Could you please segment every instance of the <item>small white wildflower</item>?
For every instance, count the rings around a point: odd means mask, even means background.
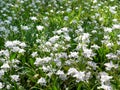
[[[93,48],[97,50],[100,48],[98,45],[95,44],[90,47]]]
[[[9,64],[8,63],[4,63],[1,67],[2,69],[6,69],[10,68]]]
[[[12,50],[14,52],[19,52],[20,50],[21,49],[17,46],[15,47],[13,47]]]
[[[9,83],[6,87],[8,90],[10,90],[11,86]]]
[[[51,47],[52,45],[52,43],[48,41],[45,43],[46,46]]]
[[[117,13],[116,8],[116,6],[111,6],[113,7],[109,7],[109,11],[113,14],[116,14]]]
[[[109,59],[117,59],[118,57],[118,56],[112,53],[108,53],[107,55],[106,53],[106,57]]]
[[[106,81],[107,83],[111,80],[109,79],[112,79],[112,76],[109,76],[108,73],[104,72],[101,72],[99,73],[100,77],[101,84],[104,84]]]
[[[0,79],[4,74],[5,72],[2,68],[0,71]]]
[[[66,80],[67,78],[63,71],[59,70],[56,72],[56,75],[60,75],[59,76],[62,80]]]
[[[71,61],[70,60],[66,60],[68,61],[65,61],[66,66],[67,65],[71,65]]]
[[[106,46],[110,48],[110,47],[114,46],[114,44],[110,42],[106,43]]]
[[[4,56],[9,57],[9,55],[10,55],[8,50],[2,50],[1,52],[0,50],[0,55],[6,55]]]
[[[85,79],[85,72],[83,71],[84,72],[80,71],[76,73],[72,76],[75,77],[76,77],[77,81],[76,79],[76,82],[84,81]]]
[[[115,29],[120,29],[120,24],[114,24],[112,28]]]
[[[48,40],[52,43],[55,43],[60,37],[56,35],[52,37]]]
[[[23,42],[18,45],[22,47],[22,48],[26,47],[26,44]]]
[[[4,86],[1,81],[0,83],[0,88],[1,90]]]
[[[92,61],[88,61],[88,65],[92,67],[93,67],[93,68],[95,71],[98,66],[96,65],[98,64]]]
[[[47,63],[53,59],[50,57],[44,57],[43,59],[45,63]]]
[[[54,62],[55,62],[57,66],[61,66],[62,63],[61,62],[57,57],[55,60],[54,58]]]
[[[107,35],[105,36],[104,37],[105,40],[109,40],[110,38],[111,37]]]
[[[93,3],[97,3],[98,1],[97,0],[93,0]]]
[[[46,81],[45,78],[41,77],[38,81],[37,83],[42,85],[45,86],[46,85]]]
[[[70,52],[70,53],[69,57],[72,58],[78,58],[78,52]]]
[[[110,85],[106,85],[102,84],[101,86],[97,87],[97,89],[101,89],[108,90],[113,90],[111,86]]]
[[[38,31],[41,31],[45,28],[43,26],[40,25],[36,26],[36,27]]]
[[[120,41],[117,41],[117,44],[120,45]]]
[[[18,80],[19,82],[19,75],[11,75],[10,78],[11,76],[12,80],[17,82]]]
[[[88,40],[90,36],[90,34],[88,33],[83,33],[82,37],[82,41],[85,42],[87,41],[88,42],[90,41]]]
[[[97,54],[93,53],[92,49],[83,48],[83,56],[92,60],[92,57],[96,55]]]
[[[72,38],[68,35],[65,35],[64,37],[66,41],[70,41],[71,39]]]
[[[106,66],[106,70],[111,70],[111,68],[118,68],[118,67],[117,63],[116,65],[112,63],[114,62],[111,61],[108,63],[103,64]]]
[[[20,53],[24,53],[26,51],[23,49],[19,49],[18,53],[19,52]]]
[[[72,11],[72,9],[68,8],[67,8],[66,12],[68,12],[68,13]]]
[[[59,58],[67,58],[67,53],[62,52],[59,54]]]
[[[38,54],[37,52],[33,52],[31,55],[33,58],[39,55]]]
[[[92,30],[93,35],[94,34],[98,32],[96,30]]]
[[[34,16],[30,17],[31,20],[36,21],[38,19]]]
[[[50,66],[44,66],[43,64],[42,69],[45,73],[46,72],[50,71],[51,67],[50,69]]]
[[[17,40],[15,40],[10,42],[14,42],[13,43],[14,46],[19,45],[20,45],[21,42]]]
[[[85,77],[84,77],[87,82],[89,80],[91,76],[91,72],[87,72],[85,75]]]
[[[12,62],[14,64],[19,64],[21,62],[19,60],[15,59],[13,59]]]
[[[104,32],[110,32],[108,33],[112,32],[112,28],[105,27],[104,30]]]
[[[65,16],[64,19],[66,21],[70,18],[67,16]]]
[[[41,58],[36,58],[36,61],[33,63],[37,66],[41,64],[43,64],[43,59]]]
[[[6,47],[10,48],[14,46],[13,43],[14,42],[8,41],[5,42],[5,47]]]
[[[120,55],[120,50],[117,50],[117,55]]]
[[[48,72],[50,73],[46,74],[47,76],[51,77],[53,73],[54,72]]]
[[[74,68],[70,68],[68,71],[67,75],[73,75],[77,73],[78,71]]]
[[[21,26],[22,30],[26,30],[26,31],[30,29],[28,26]]]

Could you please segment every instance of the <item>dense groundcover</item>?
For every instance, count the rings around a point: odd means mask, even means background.
[[[0,0],[0,90],[120,90],[120,0]]]

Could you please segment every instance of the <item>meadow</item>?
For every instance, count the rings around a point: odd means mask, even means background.
[[[120,90],[120,0],[0,0],[0,90]]]

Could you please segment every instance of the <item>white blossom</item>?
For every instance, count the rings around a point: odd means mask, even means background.
[[[19,75],[12,75],[10,76],[12,80],[16,81],[16,82],[20,80]]]
[[[45,78],[41,77],[37,82],[39,84],[45,86],[47,82],[46,82]]]

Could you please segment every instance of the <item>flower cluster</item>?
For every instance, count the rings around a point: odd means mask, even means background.
[[[120,10],[120,2],[117,0],[86,0],[88,1],[80,0],[1,0],[0,5],[0,90],[62,90],[120,90],[120,80],[119,76],[120,70],[120,36],[120,20],[119,16]]]

